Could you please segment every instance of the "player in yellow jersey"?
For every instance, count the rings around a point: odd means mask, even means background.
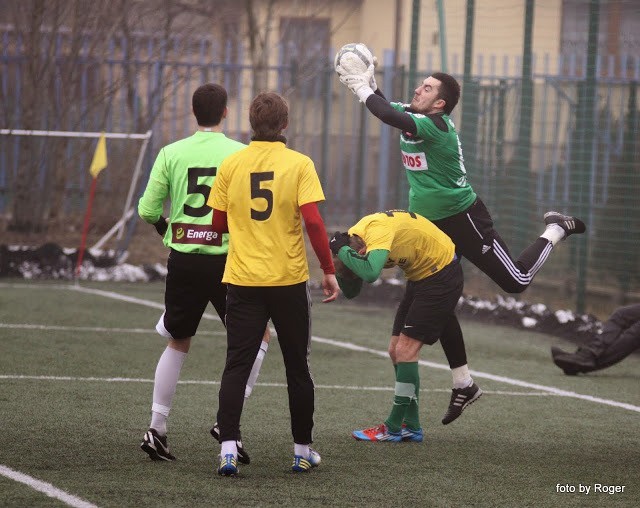
[[[406,289],[395,316],[389,347],[389,354],[396,372],[395,392],[392,410],[384,423],[368,429],[353,431],[353,437],[358,440],[399,442],[404,441],[421,442],[424,436],[419,417],[419,392],[420,380],[418,368],[419,353],[424,344],[431,345],[441,339],[455,337],[463,340],[455,309],[463,288],[463,274],[452,240],[431,222],[418,214],[402,210],[392,210],[365,216],[346,233],[335,232],[330,243],[337,269],[337,279],[346,297],[351,299],[359,294],[363,281],[373,282],[380,276],[382,269],[397,266],[402,269],[407,279]],[[483,393],[471,379],[473,395],[449,407],[445,420],[457,418],[464,409]],[[453,375],[469,375],[466,365],[453,369]]]
[[[152,168],[147,185],[138,207],[140,218],[154,225],[170,252],[168,259],[165,294],[165,308],[156,326],[157,332],[168,340],[167,345],[156,366],[150,427],[143,437],[141,448],[154,460],[174,461],[175,457],[169,450],[167,439],[167,422],[182,367],[190,348],[191,338],[195,335],[206,307],[211,302],[223,323],[225,315],[226,287],[221,281],[228,252],[228,235],[215,235],[211,225],[212,210],[206,203],[218,167],[227,156],[246,147],[243,143],[227,138],[223,132],[223,122],[227,114],[227,92],[220,84],[206,83],[196,89],[192,97],[192,110],[199,127],[193,135],[170,144],[161,149]],[[260,350],[255,358],[254,367],[245,388],[245,398],[250,395],[268,346],[269,337],[267,328]],[[238,448],[241,463],[249,463],[250,459],[238,434]],[[169,220],[162,216],[164,204],[169,199],[171,203]],[[215,424],[210,433],[218,440]]]
[[[309,369],[308,360],[311,335],[310,326],[310,297],[307,284],[309,275],[302,224],[303,219],[312,246],[324,272],[322,283],[327,302],[336,300],[339,290],[325,228],[317,206],[324,196],[313,162],[309,157],[288,148],[282,132],[288,125],[288,105],[277,93],[260,93],[250,105],[250,123],[253,131],[252,140],[248,147],[228,157],[221,165],[207,203],[214,209],[213,228],[217,233],[230,232],[229,251],[223,279],[227,285],[227,356],[219,394],[218,422],[220,431],[221,450],[218,474],[234,477],[238,472],[236,439],[243,405],[243,389],[258,351],[266,323],[270,318],[275,327],[285,363],[294,447],[293,472],[304,472],[319,464],[320,455],[311,449],[314,406],[314,386]]]

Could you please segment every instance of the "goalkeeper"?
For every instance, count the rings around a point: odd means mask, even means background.
[[[387,125],[400,129],[401,162],[405,169],[409,185],[409,210],[425,217],[448,235],[455,244],[458,256],[467,258],[507,293],[521,293],[528,287],[556,245],[572,234],[584,233],[586,228],[580,219],[552,211],[544,215],[545,229],[540,236],[515,259],[511,255],[507,246],[493,226],[493,220],[487,208],[468,182],[460,140],[450,116],[460,97],[460,85],[450,74],[437,72],[425,78],[415,90],[411,103],[388,102],[377,86],[374,76],[375,59],[372,55],[370,65],[357,64],[358,59],[344,60],[349,67],[335,66],[341,80],[366,106],[369,111]],[[465,356],[463,341],[450,342],[442,340],[442,345],[450,365],[461,363]]]
[[[391,412],[385,422],[371,428],[354,431],[352,435],[356,440],[397,442],[404,441],[421,442],[424,438],[419,416],[419,392],[420,380],[418,366],[419,353],[424,344],[431,345],[440,339],[463,342],[462,332],[455,311],[463,286],[463,274],[452,240],[429,221],[416,213],[399,210],[393,210],[365,216],[346,233],[335,232],[330,242],[338,282],[345,296],[351,299],[359,294],[363,280],[371,283],[379,277],[383,268],[400,267],[408,280],[404,294],[396,312],[388,351],[396,373],[395,393]],[[479,398],[483,392],[471,379],[466,363],[453,369],[454,383],[469,387],[464,391],[455,389],[443,423],[449,423],[459,416],[465,408]]]
[[[244,144],[226,137],[222,130],[222,122],[227,115],[227,92],[221,85],[209,83],[198,87],[192,97],[192,108],[199,129],[192,135],[162,148],[153,166],[147,186],[138,207],[140,217],[154,226],[170,250],[167,265],[165,297],[165,309],[156,326],[157,332],[169,341],[157,364],[155,373],[151,422],[140,446],[154,460],[174,461],[167,443],[167,421],[182,366],[207,305],[210,301],[224,324],[226,308],[226,285],[222,283],[228,248],[228,235],[219,235],[213,231],[211,224],[212,210],[206,203],[219,166],[226,157],[244,148]],[[269,343],[268,327],[245,389],[245,398],[249,396],[257,377]],[[238,454],[240,462],[249,463],[250,459],[238,435]],[[162,216],[164,201],[171,200],[171,213],[169,221]],[[218,440],[217,423],[210,432]]]

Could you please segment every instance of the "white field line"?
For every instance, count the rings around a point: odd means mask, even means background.
[[[60,490],[49,483],[38,480],[28,475],[19,472],[0,464],[0,475],[4,476],[15,481],[25,484],[35,490],[43,493],[50,497],[58,499],[67,505],[76,508],[97,508],[97,506],[89,502]]]
[[[547,392],[559,396],[569,397],[621,408],[637,412],[640,412],[640,407],[630,404],[607,399],[580,394],[554,387],[532,383],[515,379],[474,370],[469,370],[473,377],[488,379],[503,383]],[[323,338],[314,336],[312,339],[318,342],[336,346],[354,351],[365,352],[384,357],[388,356],[388,352],[373,349],[346,342]],[[423,360],[419,360],[418,364],[431,368],[445,370],[450,370],[448,365],[431,362]]]
[[[0,380],[27,380],[87,382],[120,383],[145,383],[152,384],[154,379],[114,377],[113,378],[101,377],[50,376],[20,375],[9,375],[0,375]],[[393,386],[379,386],[335,385],[322,385],[314,384],[315,389],[341,390],[364,391],[376,391],[393,392]],[[484,394],[518,396],[554,396],[555,394],[544,392],[516,392],[483,390]],[[219,385],[221,381],[203,380],[179,380],[177,384],[186,385]],[[273,383],[265,382],[255,384],[256,387],[268,387],[285,388],[288,386],[284,383]],[[429,389],[421,388],[420,392],[451,393],[451,389]]]
[[[556,387],[537,384],[479,371],[471,370],[471,374],[477,378],[489,379],[498,382],[550,393],[555,395],[578,399],[605,405],[621,408],[640,413],[640,407],[630,404],[588,395],[581,394],[571,391],[564,390]],[[163,305],[155,302],[127,296],[114,292],[67,285],[56,288],[70,289],[127,302],[163,309]],[[387,352],[373,349],[347,342],[313,336],[312,340],[322,343],[354,351],[365,352],[387,358]],[[421,360],[419,364],[427,367],[444,370],[449,370],[448,365]],[[209,319],[219,320],[219,318],[210,314],[206,314],[202,317]],[[25,288],[30,286],[24,284]],[[50,287],[45,285],[40,287]]]
[[[60,331],[96,332],[115,333],[123,333],[132,334],[136,333],[143,334],[157,334],[156,329],[130,328],[117,328],[74,326],[44,325],[36,324],[14,323],[0,323],[0,328],[11,329],[51,330]],[[198,331],[198,335],[217,335],[226,336],[226,332],[221,331],[217,332],[213,331]]]

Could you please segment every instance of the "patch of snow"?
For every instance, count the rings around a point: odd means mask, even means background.
[[[559,310],[554,313],[558,322],[559,322],[563,324],[567,323],[571,321],[575,321],[575,317],[573,313],[569,310]]]

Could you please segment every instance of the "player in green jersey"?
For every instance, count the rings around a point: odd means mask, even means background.
[[[417,88],[410,104],[388,102],[376,85],[373,63],[363,72],[350,73],[350,69],[338,68],[340,79],[365,104],[369,111],[385,123],[401,130],[400,143],[402,161],[410,185],[409,210],[421,214],[430,220],[453,240],[458,255],[468,259],[508,293],[520,293],[528,287],[556,244],[570,235],[582,233],[587,229],[581,219],[556,212],[547,212],[544,217],[545,231],[514,260],[507,246],[493,226],[492,216],[468,182],[460,141],[450,116],[460,97],[460,86],[450,74],[436,72],[424,79]],[[451,366],[466,364],[466,352],[462,341],[454,342],[440,341]],[[452,393],[451,404],[455,404],[456,394]]]
[[[192,96],[192,108],[199,127],[193,135],[163,147],[160,151],[152,168],[147,186],[137,208],[141,218],[156,227],[170,251],[167,266],[165,297],[165,309],[156,326],[157,332],[169,341],[157,364],[154,382],[152,416],[149,430],[145,433],[141,447],[154,460],[175,460],[168,447],[166,436],[167,421],[182,366],[207,305],[210,301],[224,324],[226,308],[226,286],[222,281],[228,250],[228,234],[220,235],[214,232],[211,224],[212,210],[206,203],[218,168],[226,157],[244,148],[244,144],[226,137],[222,130],[222,122],[227,114],[227,92],[222,86],[209,83],[198,87]],[[267,328],[248,383],[245,388],[245,398],[249,395],[257,377],[269,340]],[[247,464],[250,458],[238,440],[239,460]],[[168,198],[172,204],[168,221],[162,216],[164,203]],[[217,439],[217,429],[215,424],[210,433]]]

